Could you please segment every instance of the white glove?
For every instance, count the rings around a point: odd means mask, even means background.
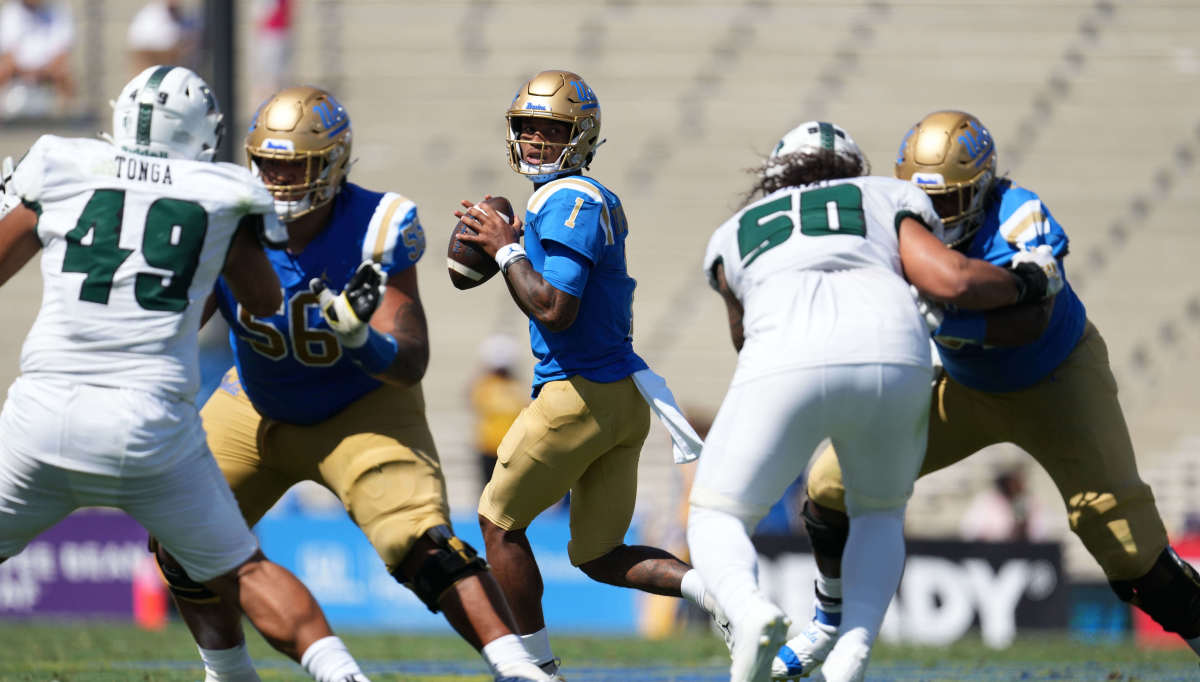
[[[21,203],[20,198],[14,193],[10,194],[6,186],[11,179],[14,169],[12,157],[5,157],[0,164],[0,220]]]
[[[1046,276],[1047,280],[1046,290],[1044,298],[1049,298],[1060,292],[1065,284],[1056,258],[1053,253],[1053,247],[1047,244],[1042,244],[1030,250],[1023,250],[1019,252],[1012,258],[1010,266],[1015,269],[1018,265],[1025,263],[1033,264],[1042,270]]]
[[[349,348],[360,348],[366,343],[369,333],[369,320],[381,302],[384,294],[386,279],[380,265],[372,260],[367,260],[360,264],[342,292],[334,295],[318,278],[310,279],[310,290],[317,295],[321,312],[328,325],[337,334],[342,345]]]
[[[915,286],[910,284],[909,288],[917,307],[918,311],[922,316],[927,326],[931,332],[937,329],[941,324],[944,318],[945,312],[945,308],[941,305],[923,297]]]

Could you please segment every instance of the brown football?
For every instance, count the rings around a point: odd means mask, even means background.
[[[463,231],[474,234],[474,230],[460,220],[453,229],[448,247],[447,258],[448,273],[454,286],[461,290],[475,287],[490,279],[499,270],[497,262],[476,245],[460,241],[458,237]],[[513,220],[513,209],[510,202],[504,196],[494,196],[481,202],[494,209],[511,224]]]

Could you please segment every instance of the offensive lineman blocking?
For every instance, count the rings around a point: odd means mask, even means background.
[[[726,303],[731,337],[739,357],[731,385],[709,433],[691,494],[688,540],[694,563],[734,626],[732,681],[759,682],[769,677],[772,658],[790,623],[781,610],[757,591],[755,550],[747,534],[804,468],[809,454],[826,436],[839,446],[846,471],[846,504],[853,521],[845,558],[846,592],[843,631],[826,665],[829,680],[860,680],[887,605],[898,584],[904,561],[903,514],[923,452],[929,404],[924,400],[932,374],[927,327],[913,300],[908,281],[922,296],[976,310],[1041,299],[1059,286],[1048,254],[1029,254],[1027,263],[1010,271],[961,256],[938,241],[942,226],[928,198],[913,186],[888,178],[864,177],[870,168],[860,149],[843,129],[827,122],[804,122],[782,138],[762,167],[753,193],[762,195],[720,226],[710,240],[704,260],[705,274]],[[889,457],[877,456],[887,446]]]

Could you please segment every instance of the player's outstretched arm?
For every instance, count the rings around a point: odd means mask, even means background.
[[[281,284],[259,240],[257,220],[261,222],[262,216],[251,214],[243,218],[233,239],[222,273],[235,298],[244,309],[256,316],[270,316],[276,313],[282,303]]]
[[[23,204],[17,204],[0,218],[0,285],[4,284],[15,274],[41,249],[42,245],[36,233],[36,227],[38,223],[38,216],[36,212]]]

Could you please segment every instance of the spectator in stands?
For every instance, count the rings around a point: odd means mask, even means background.
[[[54,110],[55,96],[63,104],[75,94],[75,84],[70,69],[69,58],[75,35],[74,20],[66,3],[37,0],[8,0],[0,9],[0,118],[44,116]]]
[[[487,337],[480,345],[479,352],[483,370],[473,381],[470,387],[470,400],[475,419],[475,445],[480,467],[481,485],[486,485],[490,479],[496,463],[497,450],[506,432],[521,411],[529,402],[529,390],[526,383],[516,378],[514,372],[518,347],[515,339],[503,334],[495,334]]]
[[[254,0],[254,16],[255,32],[252,47],[252,64],[255,102],[260,102],[273,93],[292,84],[293,58],[293,3],[289,0]]]
[[[967,507],[960,522],[960,534],[964,540],[973,541],[997,542],[1038,541],[1049,539],[1048,519],[1044,510],[1027,491],[1026,474],[1022,466],[1014,466],[1001,470],[993,479],[990,486],[982,490],[973,497]]]
[[[178,0],[155,0],[144,5],[135,15],[128,28],[126,40],[134,73],[139,73],[149,66],[157,64],[172,64],[196,68],[202,25],[197,15]]]

